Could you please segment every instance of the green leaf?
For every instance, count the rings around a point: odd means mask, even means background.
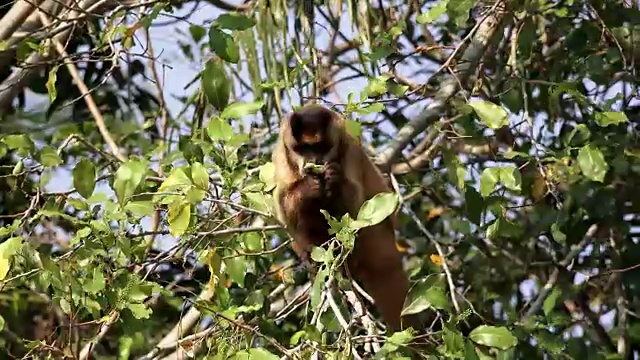
[[[594,116],[596,122],[599,126],[606,127],[610,125],[616,125],[630,121],[627,116],[624,112],[596,112]]]
[[[390,77],[387,75],[383,75],[373,78],[369,78],[368,83],[365,87],[363,91],[361,96],[363,99],[366,98],[376,97],[382,95],[387,92],[387,81]]]
[[[271,162],[267,162],[259,167],[259,178],[265,185],[264,191],[268,192],[275,188],[276,184],[275,177],[275,165]]]
[[[465,344],[465,360],[480,360],[478,355],[472,342],[466,339]]]
[[[174,202],[170,204],[168,211],[167,218],[169,225],[169,231],[172,236],[176,237],[180,236],[185,233],[189,225],[191,214],[191,204],[187,202],[182,199],[178,198]]]
[[[223,63],[218,59],[210,59],[206,64],[201,77],[201,83],[207,100],[216,110],[221,111],[228,105],[230,96],[231,84]]]
[[[224,119],[239,119],[243,117],[248,115],[257,113],[264,105],[263,101],[258,101],[249,103],[243,102],[236,102],[232,104],[225,108],[220,117]]]
[[[94,267],[92,276],[90,280],[85,283],[84,289],[88,292],[92,294],[96,294],[101,291],[105,288],[105,279],[101,269],[98,267]]]
[[[223,28],[230,30],[237,30],[241,31],[246,30],[252,27],[257,23],[252,19],[244,15],[237,13],[226,13],[219,16],[213,23]]]
[[[249,232],[241,235],[241,238],[245,241],[243,241],[245,249],[249,252],[260,252],[264,250],[263,243],[260,235],[256,232]]]
[[[328,275],[328,271],[326,266],[322,265],[318,271],[314,280],[310,294],[310,303],[312,309],[317,309],[320,303],[321,295]]]
[[[152,310],[143,303],[131,303],[126,306],[131,312],[133,316],[137,319],[148,319],[152,313]]]
[[[312,250],[310,255],[312,260],[316,262],[322,263],[326,261],[328,256],[327,252],[324,248],[317,246],[313,246]]]
[[[403,331],[394,332],[387,340],[381,349],[382,352],[395,352],[400,346],[405,345],[412,341],[415,337],[412,329],[410,328]]]
[[[122,205],[126,205],[132,195],[134,195],[136,189],[144,180],[146,173],[146,166],[143,162],[135,160],[130,160],[121,164],[115,175],[115,179],[113,184],[116,195],[119,201]]]
[[[192,182],[186,174],[183,169],[179,168],[174,168],[168,177],[163,182],[159,188],[157,192],[173,192],[182,190],[186,190],[192,186]]]
[[[210,120],[207,126],[207,132],[210,138],[215,141],[221,140],[226,141],[230,139],[234,136],[234,131],[233,127],[220,117],[217,117]]]
[[[499,167],[494,167],[492,168],[485,168],[481,174],[480,183],[480,194],[484,197],[489,196],[493,191],[496,185],[500,178],[500,174],[501,170]]]
[[[151,216],[154,211],[154,206],[152,201],[132,201],[127,203],[125,207],[124,206],[125,211],[128,211],[136,215],[141,217],[146,216]]]
[[[544,301],[543,306],[543,311],[546,316],[548,316],[554,308],[561,293],[560,289],[558,287],[554,287],[554,288]]]
[[[2,142],[6,144],[10,151],[11,150],[18,149],[24,152],[31,152],[34,150],[35,146],[33,142],[27,135],[23,134],[11,134],[13,135],[8,135],[2,138]]]
[[[483,100],[475,100],[468,103],[474,110],[478,117],[480,121],[489,127],[489,128],[496,129],[509,125],[508,113],[504,108],[491,102]]]
[[[443,274],[431,274],[414,284],[409,291],[405,300],[402,315],[416,314],[421,312],[426,309],[431,308],[446,310],[450,308],[450,305],[445,286],[445,280]]]
[[[247,198],[252,208],[256,210],[261,211],[267,213],[271,212],[269,199],[268,194],[261,192],[246,192],[241,195]]]
[[[38,161],[45,167],[54,167],[60,165],[62,162],[62,160],[53,147],[49,146],[45,146],[38,152]]]
[[[555,223],[551,225],[551,232],[554,239],[554,240],[563,245],[567,244],[566,243],[566,236],[559,228],[558,224],[556,223]]]
[[[447,5],[449,2],[449,0],[442,0],[437,4],[430,8],[428,12],[421,14],[416,17],[416,21],[420,24],[425,24],[430,23],[437,19],[445,13],[447,9]]]
[[[240,287],[244,287],[244,279],[247,272],[247,267],[246,260],[244,256],[233,256],[224,260],[226,267],[226,271],[232,280],[237,283]]]
[[[598,148],[591,144],[588,144],[580,149],[578,155],[577,159],[580,169],[585,176],[594,181],[603,182],[606,174],[610,166],[605,161],[603,154]]]
[[[399,203],[399,199],[397,194],[393,192],[383,192],[375,195],[370,199],[364,202],[359,211],[356,220],[350,224],[350,228],[357,229],[375,225],[381,222],[395,211]]]
[[[55,84],[57,80],[57,70],[58,72],[59,65],[55,65],[49,72],[47,81],[45,85],[47,89],[49,97],[51,104],[56,99],[57,95],[57,88],[56,90]]]
[[[517,345],[518,341],[507,328],[484,325],[480,325],[470,332],[469,337],[472,341],[478,344],[503,350],[508,349]]]
[[[252,348],[250,349],[249,350],[249,359],[252,360],[276,360],[280,359],[280,357],[273,354],[264,348]]]
[[[216,53],[219,57],[228,62],[234,63],[238,63],[239,59],[239,47],[234,41],[233,37],[223,32],[213,25],[209,30],[209,45],[212,51]]]
[[[509,189],[515,191],[521,191],[521,185],[522,181],[520,172],[517,167],[513,165],[509,165],[501,168],[500,175],[500,179],[504,186]]]
[[[24,238],[20,237],[12,237],[0,244],[0,280],[4,280],[10,269],[11,261],[13,257],[20,249],[23,243]]]
[[[190,25],[189,30],[190,33],[195,43],[199,43],[206,34],[206,30],[204,27],[196,25]]]
[[[362,125],[360,122],[352,120],[353,119],[346,119],[346,128],[348,133],[355,138],[358,139],[361,137],[362,131]]]
[[[208,190],[209,184],[209,176],[205,168],[202,164],[198,162],[194,162],[191,166],[191,176],[193,180],[194,185],[198,188],[204,190]]]
[[[92,195],[95,188],[96,176],[96,171],[94,163],[88,159],[84,158],[86,159],[82,159],[77,163],[72,172],[73,181],[73,185],[77,192],[87,200]]]
[[[456,0],[447,3],[447,13],[450,19],[459,27],[463,27],[469,16],[469,12],[473,7],[475,5],[475,1],[469,0]]]
[[[1,315],[0,318],[0,331],[2,331],[4,329],[5,325],[5,320]]]

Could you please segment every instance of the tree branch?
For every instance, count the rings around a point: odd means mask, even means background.
[[[376,162],[383,168],[388,168],[395,160],[410,141],[419,133],[426,129],[429,125],[437,120],[446,106],[449,99],[459,90],[460,84],[466,83],[469,78],[475,71],[478,63],[482,57],[487,46],[503,19],[505,12],[496,8],[501,1],[497,1],[489,12],[477,25],[477,29],[468,46],[457,65],[455,71],[458,75],[449,77],[441,86],[434,99],[420,115],[405,125],[398,131],[390,145],[380,153]],[[447,64],[455,54],[455,52],[443,66]]]

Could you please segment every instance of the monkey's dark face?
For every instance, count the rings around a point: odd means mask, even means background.
[[[329,132],[333,119],[333,115],[331,111],[321,106],[314,105],[312,106],[307,106],[292,114],[289,119],[291,129],[293,138],[292,150],[307,159],[318,162],[331,150],[332,146]]]

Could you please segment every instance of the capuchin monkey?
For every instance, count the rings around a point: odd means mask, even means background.
[[[362,204],[378,193],[392,191],[380,172],[361,147],[358,140],[347,132],[344,118],[338,113],[319,105],[308,105],[290,114],[281,122],[279,136],[272,158],[275,168],[276,186],[274,192],[277,216],[286,227],[293,240],[292,248],[301,260],[308,262],[312,246],[321,246],[330,239],[328,222],[319,210],[323,209],[338,219],[348,212],[354,220]],[[401,320],[401,312],[409,287],[408,279],[403,270],[400,254],[395,243],[395,212],[379,224],[359,229],[353,252],[348,256],[347,265],[350,272],[373,298],[376,306],[389,328],[394,331],[411,326],[416,327],[415,318],[409,317]],[[319,164],[321,170],[314,170],[307,163]]]

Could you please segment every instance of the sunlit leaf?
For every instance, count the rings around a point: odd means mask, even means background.
[[[179,168],[174,168],[168,177],[163,182],[159,188],[157,192],[171,192],[180,190],[184,190],[192,185],[192,182],[186,174],[183,169]]]
[[[605,160],[603,155],[600,149],[591,144],[588,144],[580,149],[578,155],[577,159],[580,169],[585,176],[594,181],[603,182],[606,174],[609,168],[608,164]]]
[[[142,303],[129,303],[126,307],[130,310],[133,316],[137,319],[148,319],[153,312],[149,307]]]
[[[259,178],[265,185],[264,190],[268,192],[272,190],[276,186],[275,177],[275,165],[271,162],[267,162],[259,167]]]
[[[57,80],[57,71],[59,67],[57,64],[56,66],[52,67],[48,74],[48,78],[46,83],[45,85],[47,89],[50,101],[52,104],[57,97],[57,89],[55,85],[55,84]]]
[[[263,348],[253,348],[249,349],[249,359],[252,360],[276,360],[280,359],[280,357],[268,351],[267,349]]]
[[[179,236],[185,233],[189,225],[191,214],[191,204],[187,202],[180,199],[176,199],[169,207],[168,211],[167,220],[169,224],[169,230],[172,236]]]
[[[420,280],[412,286],[405,300],[402,315],[416,314],[428,308],[441,309],[449,309],[450,305],[445,286],[445,278],[440,274],[432,274]]]
[[[209,176],[204,166],[199,162],[194,162],[191,166],[191,176],[193,180],[194,185],[200,189],[204,190],[208,190],[209,184]]]
[[[264,103],[261,101],[246,103],[248,102],[237,102],[233,103],[226,108],[224,110],[220,116],[223,119],[239,119],[249,115],[255,114],[263,107]]]
[[[399,199],[397,193],[387,192],[377,194],[370,199],[364,202],[359,211],[356,220],[349,225],[353,228],[356,229],[375,225],[381,222],[390,215],[394,213],[399,203]]]
[[[7,145],[8,149],[11,150],[19,149],[24,153],[30,153],[35,149],[35,145],[31,139],[25,134],[14,134],[10,135],[2,137],[2,142]]]
[[[115,179],[113,185],[116,195],[120,203],[124,205],[135,192],[137,188],[144,180],[146,173],[146,166],[143,162],[136,160],[130,160],[121,164],[117,171],[116,170]]]
[[[0,244],[0,280],[4,280],[10,269],[11,261],[13,257],[20,249],[25,239],[21,237],[12,237],[1,243]]]
[[[500,173],[500,180],[504,185],[508,189],[516,191],[521,191],[521,185],[522,181],[520,172],[517,167],[513,165],[509,165],[501,168]]]
[[[508,113],[504,108],[491,102],[483,100],[475,100],[468,103],[474,110],[478,117],[480,121],[489,127],[489,128],[496,129],[509,125]]]
[[[499,167],[493,167],[491,168],[485,168],[481,174],[480,183],[480,194],[484,197],[489,196],[493,191],[496,185],[500,178],[500,174],[501,170]]]
[[[207,126],[207,132],[210,138],[215,141],[220,140],[226,141],[232,138],[234,134],[233,127],[221,118],[217,117],[210,120]]]
[[[498,348],[504,350],[517,345],[518,341],[507,328],[484,325],[480,325],[470,332],[469,338],[476,343],[485,346]]]
[[[414,331],[416,330],[411,329],[407,329],[403,331],[394,332],[387,340],[381,349],[382,352],[394,352],[398,350],[400,346],[408,344],[415,338]]]
[[[132,201],[127,203],[124,209],[127,211],[129,211],[135,215],[140,216],[150,216],[153,214],[154,208],[152,201]]]
[[[616,125],[630,121],[627,116],[624,112],[597,112],[593,115],[597,124],[604,127],[611,125]]]
[[[426,13],[421,14],[416,17],[416,21],[420,24],[425,24],[430,23],[437,19],[444,14],[447,10],[447,5],[449,2],[449,0],[440,0],[436,5],[431,7]]]
[[[84,289],[88,292],[92,294],[96,294],[101,291],[105,288],[105,279],[101,268],[95,267],[93,271],[92,275],[85,284],[85,288]]]

